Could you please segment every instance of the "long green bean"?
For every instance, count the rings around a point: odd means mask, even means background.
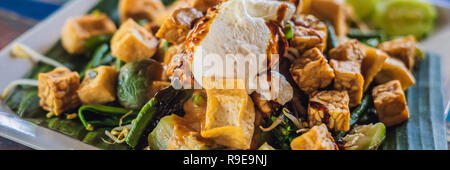
[[[339,42],[336,35],[334,28],[329,22],[325,22],[325,23],[327,27],[327,35],[328,33],[327,40],[327,51],[328,51],[338,46],[339,44]]]
[[[349,124],[350,122],[350,127],[353,127],[363,114],[365,113],[369,106],[372,99],[370,94],[366,94],[363,98],[361,104],[353,110],[351,114]],[[341,132],[337,134],[337,138],[341,138],[343,137],[348,133],[346,132]]]
[[[148,102],[146,103],[140,111],[134,123],[133,124],[131,129],[128,135],[126,140],[127,144],[134,148],[138,145],[139,141],[144,131],[150,123],[154,117],[156,112],[156,106],[158,102],[155,98],[153,98]]]

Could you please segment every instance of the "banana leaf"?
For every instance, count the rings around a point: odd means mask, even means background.
[[[410,115],[410,119],[406,122],[398,126],[387,129],[387,136],[381,148],[385,150],[444,150],[448,149],[446,135],[446,130],[444,108],[442,83],[441,58],[433,53],[428,53],[426,58],[416,67],[413,73],[417,81],[417,82],[414,86],[410,87],[406,94]]]

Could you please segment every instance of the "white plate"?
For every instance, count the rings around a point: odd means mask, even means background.
[[[13,44],[18,43],[25,44],[39,52],[44,53],[54,45],[60,37],[60,33],[65,22],[70,17],[86,14],[94,5],[96,5],[100,0],[74,0],[61,8],[42,22],[38,24],[8,45],[0,53],[0,89],[4,89],[11,81],[23,77],[26,73],[30,71],[32,65],[28,60],[11,59],[9,52]],[[76,150],[99,149],[58,132],[38,126],[30,122],[20,119],[17,115],[2,104],[0,107],[0,136],[4,137],[27,146],[34,149],[49,149],[53,150],[60,149],[78,149]]]
[[[28,31],[14,41],[0,52],[0,89],[4,89],[10,81],[23,77],[31,68],[31,64],[26,60],[12,59],[9,54],[12,44],[20,42],[29,46],[39,52],[44,53],[57,42],[60,37],[60,33],[67,18],[84,14],[90,10],[99,0],[74,0],[63,7],[45,20]],[[52,130],[38,126],[30,122],[21,119],[4,105],[0,105],[0,136],[2,136],[35,149],[99,149],[73,138]],[[443,75],[444,103],[446,107],[446,113],[448,113],[450,96],[450,8],[439,7],[440,16],[438,25],[435,33],[426,40],[420,44],[423,49],[436,53],[442,56]]]

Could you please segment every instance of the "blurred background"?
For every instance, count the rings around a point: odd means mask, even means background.
[[[50,15],[55,11],[59,9],[61,6],[70,1],[71,0],[0,0],[0,50],[10,42],[32,27],[36,24]],[[0,150],[26,150],[30,148],[1,137],[0,138]],[[450,0],[427,0],[436,5],[445,6],[450,8]],[[450,115],[447,118],[447,139],[449,143],[449,150],[450,148]],[[368,0],[367,2],[372,1]]]

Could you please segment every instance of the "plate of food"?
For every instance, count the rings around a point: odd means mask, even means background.
[[[435,150],[447,149],[445,119],[450,96],[450,69],[443,65],[450,62],[448,40],[450,36],[450,10],[445,2],[411,0],[163,0],[73,0],[0,51],[0,89],[4,89],[1,97],[0,118],[0,135],[35,149],[188,150],[230,149],[235,150]]]

